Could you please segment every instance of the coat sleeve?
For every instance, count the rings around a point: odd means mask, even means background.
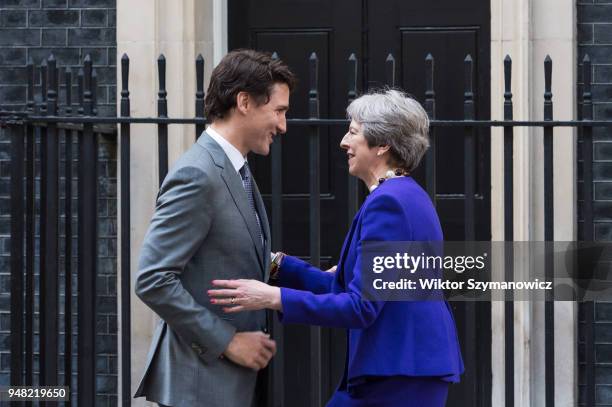
[[[135,284],[135,291],[139,298],[156,313],[207,362],[217,359],[227,347],[235,333],[235,328],[195,301],[192,295],[183,287],[180,277],[187,263],[194,255],[208,233],[211,223],[211,209],[207,199],[207,181],[205,172],[193,167],[183,167],[170,174],[160,189],[154,214],[143,242]]]
[[[290,256],[285,256],[281,264],[278,283],[279,286],[308,291],[318,294],[328,293],[331,291],[331,287],[334,277],[334,273],[325,272],[297,258]]]
[[[384,304],[381,300],[376,302],[363,299],[361,293],[361,254],[363,241],[386,241],[403,240],[410,233],[399,202],[390,195],[380,195],[374,197],[364,210],[360,240],[357,246],[357,256],[352,273],[352,279],[347,282],[347,288],[345,292],[320,294],[288,288],[281,288],[281,299],[283,310],[281,317],[282,323],[301,323],[305,324],[354,329],[366,328],[375,322]]]

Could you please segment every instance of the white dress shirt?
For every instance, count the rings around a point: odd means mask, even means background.
[[[210,126],[205,130],[220,146],[223,150],[235,169],[240,176],[239,172],[242,167],[247,160],[235,146],[234,146],[221,135]]]

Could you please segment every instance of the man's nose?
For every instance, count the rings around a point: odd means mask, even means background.
[[[277,125],[277,134],[285,134],[287,130],[287,123],[286,118],[287,117],[283,116]]]

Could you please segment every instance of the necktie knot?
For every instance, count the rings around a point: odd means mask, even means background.
[[[249,169],[248,162],[245,161],[244,165],[240,168],[239,172],[240,174],[242,179],[246,181],[247,180],[250,178],[250,173]]]

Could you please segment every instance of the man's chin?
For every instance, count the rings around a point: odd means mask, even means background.
[[[269,155],[270,151],[270,147],[268,146],[264,148],[259,148],[256,150],[252,150],[251,152],[255,154],[265,156]]]

